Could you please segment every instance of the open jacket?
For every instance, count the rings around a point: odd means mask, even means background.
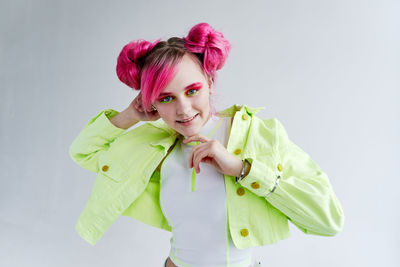
[[[234,105],[218,113],[222,117],[234,117],[226,150],[241,159],[247,159],[251,164],[250,171],[244,179],[236,183],[234,176],[224,175],[225,183],[228,225],[232,239],[238,249],[272,244],[290,236],[288,224],[289,220],[304,233],[323,236],[333,236],[342,230],[344,217],[341,205],[334,192],[327,176],[308,154],[290,140],[284,127],[276,118],[262,119],[254,115],[264,107],[254,108],[243,105]],[[76,225],[76,229],[82,238],[94,245],[120,215],[128,216],[152,226],[171,231],[170,227],[160,208],[159,196],[160,190],[160,173],[156,169],[178,137],[178,133],[161,120],[145,123],[129,131],[117,127],[108,120],[120,112],[107,108],[91,119],[71,144],[69,152],[72,159],[83,168],[97,173],[97,177],[90,197]]]

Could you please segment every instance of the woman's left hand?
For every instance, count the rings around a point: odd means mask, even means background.
[[[210,164],[216,168],[216,170],[223,174],[234,176],[239,176],[243,166],[242,160],[228,152],[222,144],[216,140],[205,137],[201,135],[195,135],[183,140],[183,143],[187,144],[185,143],[200,141],[201,143],[197,145],[193,148],[189,157],[189,168],[195,167],[196,173],[200,172],[199,164],[202,162]]]

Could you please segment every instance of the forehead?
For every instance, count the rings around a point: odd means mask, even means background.
[[[162,92],[179,92],[183,90],[188,86],[194,83],[200,82],[204,84],[206,79],[200,66],[198,62],[189,55],[185,54],[182,58],[182,60],[177,64],[176,69],[176,74],[169,84],[164,88]]]

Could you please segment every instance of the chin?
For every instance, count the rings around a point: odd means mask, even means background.
[[[181,135],[186,136],[186,137],[195,135],[199,133],[199,131],[191,130],[186,131],[180,132]]]

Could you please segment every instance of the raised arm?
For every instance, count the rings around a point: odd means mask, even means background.
[[[84,168],[97,173],[99,171],[98,166],[98,159],[102,152],[106,151],[110,146],[110,144],[126,130],[141,121],[153,121],[161,118],[155,110],[144,110],[141,100],[141,93],[139,93],[131,102],[128,107],[121,112],[116,111],[112,109],[107,109],[102,111],[90,120],[71,144],[69,150],[70,157],[79,165]]]
[[[121,113],[112,109],[107,109],[102,111],[92,118],[81,131],[77,137],[75,138],[70,146],[69,151],[70,156],[77,164],[86,169],[97,173],[99,171],[97,162],[99,157],[102,152],[107,150],[112,142],[126,130],[118,127],[109,120]],[[117,125],[126,125],[123,121],[123,115],[119,115],[119,119],[114,119]]]

